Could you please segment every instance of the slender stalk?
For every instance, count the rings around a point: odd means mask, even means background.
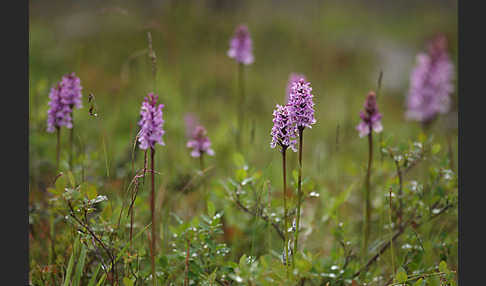
[[[241,149],[242,145],[242,136],[244,125],[244,114],[245,94],[244,73],[244,67],[242,63],[239,63],[238,68],[238,82],[239,92],[238,117],[238,123],[237,140],[237,144],[240,149]]]
[[[298,248],[298,242],[300,227],[300,214],[301,210],[302,192],[302,161],[303,139],[303,135],[304,127],[299,127],[299,160],[298,181],[298,198],[297,209],[296,226],[294,244],[294,254],[293,258],[297,254]],[[294,265],[294,259],[293,260],[293,267]]]
[[[155,149],[151,147],[151,193],[150,197],[151,219],[152,222],[151,227],[152,232],[151,239],[151,257],[152,275],[153,285],[156,285],[155,266],[155,254],[156,238],[155,211],[155,185],[154,176],[155,178],[154,159]]]
[[[187,243],[187,248],[185,262],[185,280],[184,285],[187,286],[189,285],[189,275],[188,277],[189,270],[189,265],[190,247],[190,241],[188,238]]]
[[[52,213],[53,212],[49,212],[49,238],[50,244],[48,257],[48,261],[49,265],[52,265],[55,254],[54,249],[55,251],[54,244],[55,246],[54,237],[54,217]],[[61,139],[60,132],[60,128],[56,126],[56,134],[57,138],[56,149],[56,173],[60,172],[59,171],[60,151]],[[53,274],[51,272],[50,279],[51,277],[53,284],[55,278]]]
[[[133,208],[130,212],[130,230],[129,237],[130,245],[130,249],[133,249],[131,248],[132,246],[133,230],[133,225],[134,219]],[[132,201],[133,199],[133,193],[132,195]]]
[[[57,142],[56,147],[56,172],[59,172],[60,153],[61,142],[60,129],[59,127],[58,127],[56,127]]]
[[[391,152],[394,161],[396,166],[397,171],[397,175],[399,183],[398,197],[399,203],[399,207],[397,217],[398,215],[398,225],[401,225],[402,223],[403,203],[402,199],[403,193],[403,185],[402,172],[400,167],[400,163],[396,160],[395,160],[393,152]]]
[[[72,112],[71,115],[73,125],[71,129],[70,130],[70,135],[69,142],[70,146],[69,157],[69,162],[70,170],[73,171],[73,150],[74,132],[74,112]],[[71,108],[72,110],[72,105]]]
[[[369,239],[370,227],[371,210],[370,191],[370,183],[371,171],[373,152],[373,148],[372,131],[368,135],[369,155],[367,172],[365,186],[365,215],[364,234],[363,247],[362,251],[363,253],[362,258],[365,259],[366,257]]]
[[[449,163],[449,168],[453,171],[455,170],[454,165],[454,155],[452,147],[452,137],[449,133],[447,136],[448,151]]]
[[[289,276],[289,271],[288,266],[289,262],[288,251],[288,246],[287,242],[288,238],[287,232],[288,228],[288,215],[286,193],[287,188],[286,181],[286,151],[287,147],[282,147],[282,151],[281,149],[282,157],[283,179],[283,193],[284,215],[284,232],[283,230],[284,238],[285,260],[285,264],[287,275],[287,279]]]
[[[390,249],[391,256],[392,268],[393,278],[395,275],[395,267],[394,258],[393,239],[393,228],[391,227],[392,223],[392,191],[390,187],[389,198],[390,198],[389,207],[390,205],[389,214],[390,231],[392,234],[392,235],[390,239],[390,244],[391,250]]]
[[[204,171],[204,157],[203,159],[204,153],[201,153],[200,158],[199,156],[200,160],[200,170],[203,171]]]
[[[203,199],[204,197],[203,204],[203,208],[207,208],[208,195],[207,193],[206,184],[204,178],[202,178],[202,185]],[[204,152],[201,152],[201,154],[199,158],[200,164],[201,175],[205,174],[204,173]]]

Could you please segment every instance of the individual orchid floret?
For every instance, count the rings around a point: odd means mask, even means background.
[[[406,116],[408,119],[415,120],[425,123],[432,121],[438,114],[443,114],[449,111],[451,102],[450,96],[454,89],[452,81],[454,74],[454,67],[447,52],[447,45],[445,37],[439,36],[432,40],[428,45],[428,49],[427,53],[418,53],[416,65],[411,73],[410,80],[410,87],[407,99],[407,109]]]
[[[199,125],[194,128],[191,138],[187,143],[186,145],[188,148],[192,148],[191,156],[194,157],[199,157],[206,153],[211,156],[215,155],[213,149],[211,149],[211,142],[207,136],[207,132],[205,128],[203,126]]]
[[[300,78],[300,79],[292,83],[288,102],[291,119],[294,125],[297,130],[302,130],[306,127],[312,128],[312,125],[316,123],[316,120],[314,116],[314,105],[312,92],[312,88],[309,81],[308,83],[304,78]]]
[[[273,126],[271,131],[271,135],[272,139],[270,144],[271,148],[275,148],[278,144],[284,152],[289,146],[295,153],[297,150],[295,137],[297,136],[295,128],[291,120],[290,111],[290,107],[287,105],[282,106],[277,104],[273,112]]]
[[[360,111],[360,115],[361,121],[356,128],[359,132],[359,137],[363,137],[370,134],[371,130],[377,133],[381,132],[383,129],[381,122],[381,117],[383,116],[379,113],[376,101],[376,94],[372,91],[370,91],[367,96],[364,106],[364,111]]]
[[[238,62],[247,65],[253,63],[254,59],[252,52],[252,40],[249,34],[248,28],[244,25],[239,25],[236,30],[234,37],[230,41],[230,48],[227,54],[230,58],[234,58]]]
[[[164,123],[162,110],[164,106],[162,103],[157,105],[158,95],[153,93],[149,93],[147,97],[143,101],[140,113],[141,118],[138,124],[141,128],[141,129],[138,135],[139,147],[144,150],[149,148],[154,149],[156,143],[160,145],[165,145],[162,139],[162,137],[165,132],[163,129],[163,125]]]

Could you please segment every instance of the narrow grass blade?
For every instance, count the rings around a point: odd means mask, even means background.
[[[70,283],[72,270],[74,265],[74,258],[77,251],[78,246],[79,242],[78,238],[76,238],[73,249],[73,251],[69,260],[65,278],[63,285],[66,286],[68,286]]]
[[[86,258],[87,250],[86,246],[83,243],[82,247],[78,262],[77,263],[75,275],[74,274],[73,286],[78,286],[80,282],[81,277],[83,272],[84,267]]]
[[[100,263],[93,274],[87,286],[95,286],[96,280],[97,275],[101,267],[101,263]]]

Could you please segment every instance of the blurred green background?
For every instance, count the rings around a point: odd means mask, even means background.
[[[36,205],[45,194],[45,189],[54,175],[56,135],[46,132],[49,89],[66,73],[73,72],[80,77],[83,88],[83,108],[74,112],[77,160],[83,163],[82,171],[85,179],[98,182],[100,192],[115,200],[123,195],[131,165],[130,159],[141,103],[147,93],[155,90],[164,104],[165,136],[166,146],[158,146],[156,168],[161,174],[158,179],[160,212],[174,212],[186,219],[197,213],[198,194],[182,194],[177,193],[200,164],[186,147],[184,115],[193,113],[206,128],[216,154],[206,159],[206,165],[212,167],[208,187],[217,207],[226,210],[227,225],[238,229],[245,215],[237,212],[231,204],[224,202],[220,179],[232,175],[234,152],[242,153],[247,163],[265,174],[276,193],[281,187],[280,153],[269,147],[273,108],[284,102],[287,80],[291,72],[303,73],[312,84],[314,96],[317,124],[305,132],[304,163],[304,176],[312,179],[321,198],[306,203],[305,221],[320,221],[319,209],[326,208],[328,199],[365,176],[367,141],[359,138],[355,129],[366,94],[376,89],[379,72],[383,70],[383,83],[378,99],[384,130],[378,139],[389,138],[393,142],[405,142],[416,139],[421,131],[420,123],[406,121],[404,116],[409,77],[417,53],[424,50],[426,40],[438,33],[447,35],[451,59],[457,64],[457,1],[143,1],[42,1],[30,0],[29,5],[29,75],[30,205]],[[235,134],[238,98],[237,87],[237,64],[226,55],[235,27],[241,23],[247,24],[252,38],[255,63],[246,67],[245,144],[241,151],[236,149]],[[437,120],[430,131],[445,148],[449,139],[457,162],[457,94],[453,93],[453,110]],[[317,228],[306,241],[306,249],[321,249],[327,236]],[[157,72],[155,85],[147,52],[149,30],[152,35],[154,51],[157,57]],[[355,192],[343,212],[357,217],[361,216],[360,195]],[[98,117],[89,116],[88,93],[94,93]],[[297,153],[289,155],[289,170],[297,168]],[[144,154],[136,148],[136,168],[141,168]],[[385,163],[376,152],[375,169]],[[67,166],[67,150],[62,154],[63,166]],[[67,146],[68,132],[63,132],[63,145]],[[375,196],[380,200],[385,191],[378,189]],[[144,192],[140,204],[144,204],[148,192]],[[242,244],[246,234],[240,234]]]

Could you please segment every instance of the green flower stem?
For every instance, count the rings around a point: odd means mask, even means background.
[[[70,135],[69,142],[70,146],[69,157],[69,165],[71,173],[73,170],[73,154],[74,150],[73,150],[74,132],[74,112],[71,113],[72,123],[73,125],[71,129],[70,130]],[[71,109],[73,108],[71,105]]]
[[[237,141],[237,145],[241,151],[242,143],[242,136],[244,125],[244,112],[245,96],[244,71],[244,67],[242,63],[239,63],[238,68],[238,82],[239,94],[238,115],[238,120]]]
[[[362,258],[365,259],[366,257],[369,239],[370,229],[371,208],[370,191],[370,183],[371,171],[373,152],[373,147],[372,132],[368,133],[369,152],[368,165],[365,186],[365,214],[364,235],[363,245],[362,254],[363,252]]]
[[[60,129],[59,127],[58,127],[56,127],[57,142],[56,147],[56,172],[59,172],[60,153],[61,138]]]
[[[288,265],[289,263],[287,238],[288,222],[288,214],[286,194],[287,187],[286,182],[286,151],[287,147],[282,147],[281,154],[282,152],[282,157],[283,179],[283,193],[284,215],[284,228],[283,232],[284,238],[285,260],[285,264],[287,275],[287,279],[289,276],[289,272]]]
[[[298,196],[297,211],[296,226],[294,244],[294,253],[293,257],[296,255],[298,250],[298,242],[300,227],[300,214],[301,210],[302,192],[302,161],[303,139],[303,135],[304,127],[299,127],[299,160],[298,181]],[[294,258],[293,258],[292,263],[293,267],[294,265]]]
[[[391,250],[390,248],[391,258],[392,268],[393,276],[395,276],[395,269],[394,256],[393,239],[393,230],[390,226],[391,237],[390,240],[390,244]],[[390,199],[389,205],[390,209],[389,210],[389,221],[391,227],[392,221],[392,191],[390,187],[389,197]]]
[[[154,178],[155,174],[154,163],[154,159],[155,149],[151,147],[151,193],[150,197],[151,219],[151,228],[152,232],[151,239],[151,257],[152,277],[153,285],[155,286],[156,284],[155,267],[155,256],[156,236],[155,213],[155,185]]]

